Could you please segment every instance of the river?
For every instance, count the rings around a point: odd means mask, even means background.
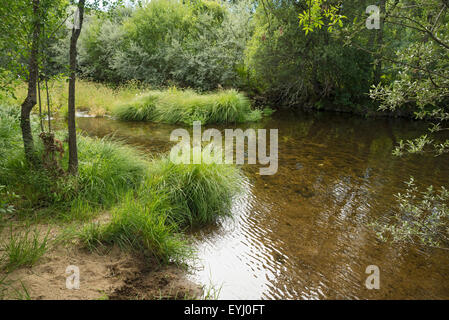
[[[449,251],[408,244],[381,243],[367,223],[391,214],[396,204],[394,195],[404,190],[404,183],[413,175],[419,187],[449,185],[449,162],[447,156],[411,155],[400,158],[392,156],[393,147],[402,139],[415,138],[426,131],[426,123],[402,119],[368,119],[336,113],[302,113],[279,112],[259,123],[225,127],[279,129],[279,170],[274,176],[260,176],[258,165],[244,165],[244,192],[234,200],[232,216],[193,233],[197,257],[189,277],[196,282],[217,290],[219,299],[449,299]],[[79,128],[91,135],[100,137],[111,134],[152,154],[169,151],[173,144],[169,140],[170,132],[179,126],[149,123],[122,122],[106,118],[79,117],[77,121]],[[380,271],[380,289],[368,290],[364,283],[368,276],[365,272],[368,265],[377,265]],[[206,126],[221,129],[225,126]]]

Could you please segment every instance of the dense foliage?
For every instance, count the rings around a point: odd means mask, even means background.
[[[211,90],[221,86],[239,86],[241,82],[238,71],[242,68],[244,48],[250,31],[246,27],[250,17],[249,5],[244,1],[237,5],[221,5],[217,2],[209,1],[194,1],[154,0],[141,8],[133,9],[122,8],[109,15],[91,16],[88,21],[85,32],[80,40],[80,67],[84,76],[98,81],[119,82],[130,80],[138,80],[156,86],[174,84],[199,90]]]
[[[307,35],[299,26],[298,19],[299,7],[297,1],[284,1],[280,3],[262,1],[255,14],[253,23],[255,27],[254,34],[247,48],[246,62],[254,89],[261,94],[265,95],[270,101],[293,106],[298,106],[306,103],[319,109],[326,102],[334,102],[334,107],[344,109],[350,105],[366,101],[366,95],[372,82],[372,56],[360,50],[343,45],[342,38],[334,35],[325,30],[317,30]]]
[[[242,89],[263,102],[294,107],[304,106],[356,112],[376,112],[379,104],[383,111],[412,115],[397,109],[405,105],[411,110],[416,106],[445,120],[444,109],[436,112],[431,106],[440,107],[448,102],[448,10],[446,0],[417,1],[413,7],[406,1],[383,0],[378,3],[381,13],[381,29],[368,29],[366,9],[372,2],[351,0],[345,2],[329,0],[299,1],[247,0],[232,1],[206,0],[154,0],[149,2],[131,1],[129,6],[120,5],[108,10],[93,9],[88,11],[79,45],[79,70],[82,77],[96,81],[119,84],[132,80],[158,87],[172,85],[191,88],[197,91],[209,91],[223,87]],[[23,30],[15,29],[25,36],[30,33],[30,9],[21,1],[1,8],[0,15],[5,16],[0,44],[6,53],[0,59],[2,93],[19,77],[25,78],[30,41],[29,37],[17,37],[11,30],[15,20],[21,18]],[[42,73],[52,75],[65,74],[67,70],[70,31],[58,19],[63,18],[68,2],[61,0],[44,0],[42,4],[44,26],[52,29],[43,34],[41,65]],[[23,13],[14,15],[6,13],[11,10]]]

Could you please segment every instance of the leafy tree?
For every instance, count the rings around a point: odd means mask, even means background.
[[[31,130],[30,115],[33,108],[37,103],[40,72],[44,58],[44,50],[52,36],[52,32],[56,30],[59,19],[67,2],[62,0],[23,0],[10,2],[6,1],[2,4],[0,13],[3,21],[0,39],[1,50],[7,54],[2,56],[0,70],[0,82],[3,95],[13,95],[13,85],[22,79],[26,80],[28,88],[26,98],[21,105],[21,126],[26,158],[31,162],[34,162],[34,143]]]
[[[176,84],[185,87],[192,87],[200,91],[211,90],[221,86],[240,86],[244,72],[244,52],[251,30],[248,26],[251,16],[252,2],[247,0],[233,4],[211,1],[169,1],[155,0],[141,7],[118,10],[109,15],[88,17],[85,32],[80,38],[80,67],[83,76],[98,81],[106,81],[116,83],[132,80],[137,80],[157,86]]]
[[[307,105],[311,107],[320,108],[329,103],[333,104],[332,108],[355,111],[356,106],[365,101],[371,83],[372,73],[371,65],[373,60],[371,55],[356,48],[343,46],[341,37],[325,30],[318,28],[306,35],[298,26],[298,14],[306,10],[306,1],[265,1],[260,1],[253,19],[255,31],[247,49],[246,65],[250,73],[250,78],[258,94],[265,96],[271,103],[288,105],[295,107]]]
[[[332,4],[331,1],[321,0],[307,0],[307,9],[298,14],[299,24],[305,32],[306,36],[309,32],[313,32],[316,28],[321,29],[324,25],[328,31],[332,31],[336,25],[343,27],[343,20],[347,17],[339,13],[342,5],[340,0],[337,4]]]
[[[444,0],[434,0],[430,1],[416,1],[415,6],[409,6],[403,1],[399,0],[384,22],[406,31],[410,42],[396,51],[393,56],[387,56],[383,59],[392,62],[392,68],[395,73],[395,79],[390,83],[377,85],[371,90],[370,95],[373,99],[379,101],[381,110],[396,110],[405,105],[413,106],[415,110],[415,116],[420,119],[432,119],[437,122],[430,127],[430,134],[446,129],[440,125],[449,119],[449,115],[447,105],[449,101],[449,20],[448,3]],[[394,153],[401,155],[406,151],[414,153],[423,152],[434,152],[438,155],[449,152],[449,140],[443,141],[435,141],[428,135],[424,135],[416,139],[405,142],[402,141]]]

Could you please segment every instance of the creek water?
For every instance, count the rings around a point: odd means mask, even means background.
[[[400,119],[368,119],[333,113],[294,114],[286,112],[279,112],[259,123],[225,127],[279,129],[279,169],[274,176],[260,176],[258,165],[242,165],[244,192],[233,201],[232,216],[193,233],[197,256],[189,278],[216,291],[220,299],[449,299],[449,251],[409,244],[396,244],[380,242],[368,224],[376,219],[384,219],[391,215],[396,205],[395,194],[404,190],[405,182],[413,175],[419,187],[449,185],[449,162],[446,155],[439,157],[416,155],[398,158],[392,155],[393,148],[402,139],[414,138],[426,132],[426,123]],[[143,149],[152,154],[168,152],[173,144],[169,139],[171,131],[179,126],[149,123],[123,122],[110,119],[81,117],[77,120],[79,128],[93,136],[113,135]],[[368,265],[377,265],[380,271],[380,289],[368,290],[364,283],[368,276],[365,272]],[[223,130],[223,126],[206,126]]]

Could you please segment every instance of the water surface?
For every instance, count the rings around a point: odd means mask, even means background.
[[[198,257],[191,279],[220,290],[219,299],[449,299],[449,250],[425,248],[408,244],[395,244],[379,242],[367,224],[377,218],[388,217],[395,204],[394,194],[403,191],[404,183],[413,175],[420,185],[449,186],[449,164],[447,157],[417,156],[395,157],[391,155],[393,147],[402,139],[414,138],[425,132],[426,125],[417,121],[390,119],[367,119],[331,113],[293,115],[289,113],[279,112],[261,123],[238,126],[242,128],[256,128],[279,129],[279,168],[277,174],[270,176],[258,176],[259,167],[246,165],[242,169],[246,177],[243,183],[245,192],[234,200],[233,219],[226,219],[194,233]],[[78,126],[90,135],[101,136],[111,134],[141,148],[152,154],[169,151],[173,143],[169,142],[170,132],[179,126],[159,124],[124,122],[103,118],[78,118]],[[377,265],[380,269],[380,290],[368,290],[365,286],[365,270],[368,265]],[[223,126],[207,126],[223,129]]]

